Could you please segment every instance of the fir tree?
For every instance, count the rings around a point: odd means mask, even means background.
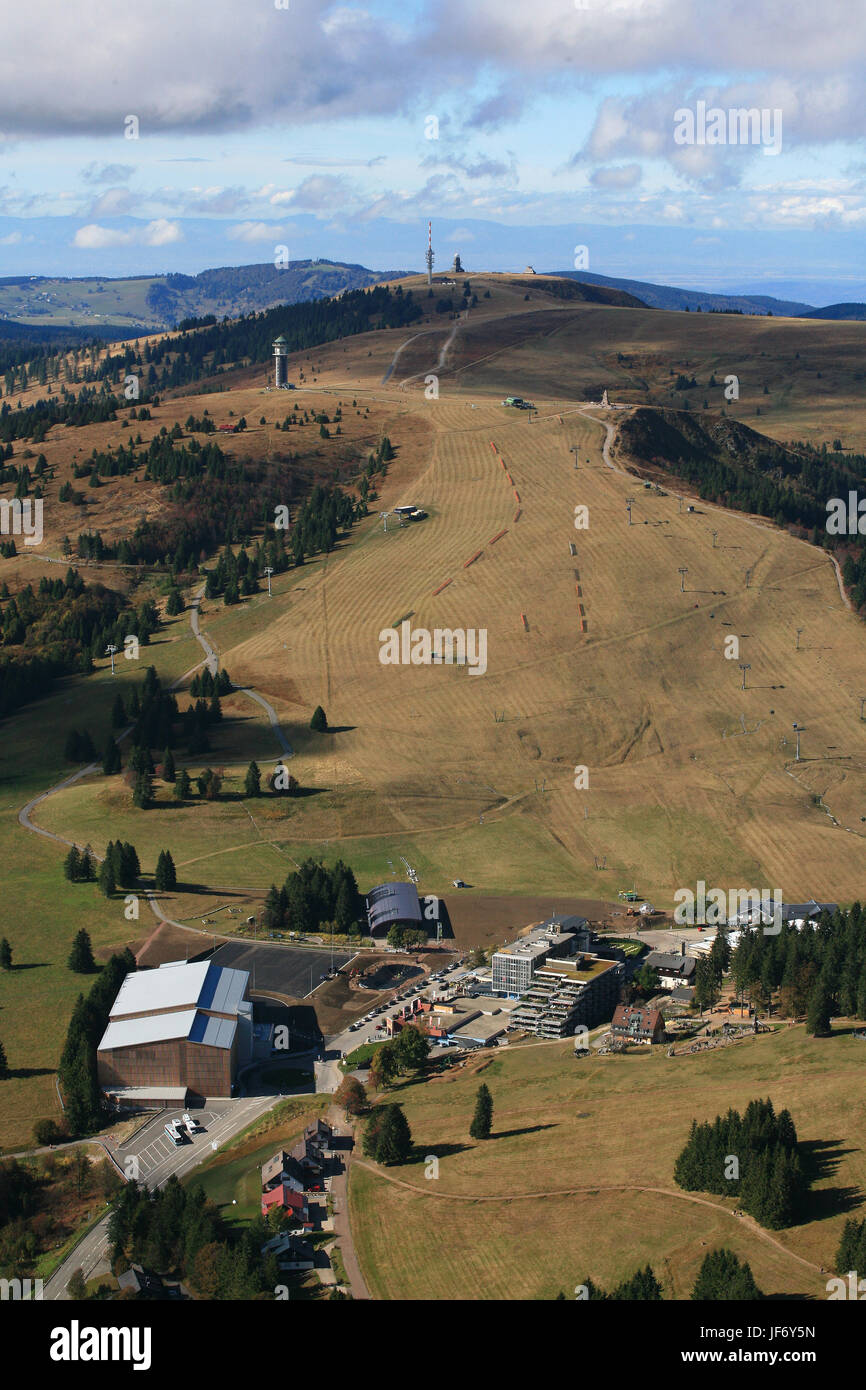
[[[188,799],[191,795],[191,785],[189,775],[185,768],[180,770],[175,783],[174,795],[175,799],[180,800]]]
[[[12,968],[12,950],[8,939],[4,936],[0,941],[0,968],[9,972]]]
[[[120,749],[113,736],[109,734],[106,741],[102,763],[104,775],[109,776],[120,772],[122,768]]]
[[[311,719],[310,724],[311,730],[318,732],[325,732],[328,728],[327,718],[323,709],[319,704],[316,708]]]
[[[81,875],[80,856],[77,848],[74,844],[70,848],[65,858],[63,867],[64,877],[69,881],[76,882]]]
[[[482,1083],[477,1091],[475,1109],[470,1128],[470,1137],[477,1140],[483,1140],[490,1137],[493,1112],[493,1104],[490,1092],[486,1084]]]
[[[168,783],[174,783],[176,778],[175,761],[171,748],[167,748],[164,753],[162,775],[164,781]]]
[[[724,1248],[711,1251],[705,1256],[691,1295],[693,1301],[757,1301],[763,1296],[756,1284],[748,1263],[742,1263],[733,1251]]]
[[[816,1037],[825,1037],[830,1035],[831,1001],[830,995],[823,981],[819,979],[814,985],[809,997],[808,1009],[806,1023],[806,1032]]]
[[[245,796],[248,798],[253,798],[261,795],[261,775],[260,770],[256,762],[252,760],[247,770],[245,780]]]
[[[96,968],[90,938],[86,930],[82,928],[75,936],[68,960],[68,966],[74,972],[84,974],[91,974]]]
[[[112,896],[116,890],[116,882],[112,863],[110,857],[106,857],[100,867],[98,878],[98,883],[100,891],[107,898]]]

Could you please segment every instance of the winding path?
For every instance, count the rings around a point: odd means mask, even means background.
[[[817,1274],[824,1273],[821,1267],[792,1251],[761,1227],[754,1219],[738,1210],[729,1210],[718,1203],[676,1189],[634,1184],[600,1184],[562,1189],[530,1192],[511,1192],[499,1195],[463,1194],[435,1191],[433,1184],[423,1188],[395,1177],[378,1166],[356,1157],[354,1162],[384,1180],[422,1196],[454,1202],[507,1202],[595,1194],[602,1191],[632,1191],[656,1194],[689,1202],[707,1207],[741,1222],[751,1235],[756,1235],[790,1258]]]
[[[97,771],[101,763],[93,761],[31,799],[18,813],[17,820],[22,827],[47,839],[70,848],[74,846],[81,851],[84,847],[35,823],[31,815],[41,803]],[[190,613],[190,623],[193,634],[205,653],[205,665],[214,676],[218,668],[218,655],[199,628],[199,609],[204,590],[204,585],[193,598]],[[248,696],[264,709],[284,754],[292,757],[293,751],[280,725],[275,709],[260,693],[250,688],[232,685],[233,689]],[[160,923],[165,923],[198,935],[207,934],[169,917],[164,912],[153,889],[144,888],[139,891],[139,896],[145,896],[154,915]],[[176,690],[191,673],[189,670],[175,680],[169,689]],[[129,734],[134,726],[130,725],[115,737],[120,744]],[[103,857],[94,853],[93,858],[101,863]]]

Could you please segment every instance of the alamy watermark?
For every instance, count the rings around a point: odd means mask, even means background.
[[[33,499],[27,498],[23,500],[15,499],[0,499],[0,534],[24,535],[24,545],[40,545],[43,539],[43,502],[41,498]]]
[[[765,935],[777,935],[782,929],[783,896],[781,890],[757,889],[753,888],[748,890],[712,888],[708,890],[704,881],[697,881],[696,892],[686,888],[675,890],[674,897],[676,905],[673,916],[675,924],[683,926],[705,925],[712,926],[734,925],[763,926]]]
[[[848,494],[847,502],[844,498],[830,498],[825,505],[828,513],[826,527],[827,533],[831,535],[866,535],[866,497],[861,499],[856,491],[852,490]]]
[[[380,645],[379,660],[382,665],[412,665],[453,664],[469,667],[469,676],[484,674],[487,669],[487,629],[412,629],[409,620],[402,620],[399,631],[394,627],[381,630],[378,637]]]
[[[679,145],[762,145],[764,155],[779,155],[782,147],[782,110],[778,108],[732,108],[708,107],[705,100],[697,100],[695,108],[678,108],[674,114],[674,142]]]

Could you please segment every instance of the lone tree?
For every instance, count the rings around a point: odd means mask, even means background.
[[[75,936],[68,960],[68,965],[71,970],[77,973],[86,974],[92,973],[96,968],[92,950],[91,942],[88,932],[82,928]]]
[[[155,886],[158,891],[173,891],[177,885],[177,877],[174,862],[170,852],[162,849],[159,854],[155,874]]]
[[[493,1104],[491,1094],[486,1084],[482,1083],[477,1091],[475,1110],[470,1128],[470,1137],[477,1140],[483,1140],[490,1137],[493,1113]]]
[[[256,761],[251,761],[247,770],[245,778],[245,796],[249,798],[258,797],[261,795],[261,773]]]
[[[2,1041],[0,1041],[0,1079],[6,1079],[9,1075],[9,1068],[4,1046],[3,1045]]]
[[[4,936],[0,942],[0,968],[9,971],[12,967],[12,950],[7,938]]]
[[[175,760],[171,749],[167,748],[164,753],[162,769],[162,777],[165,782],[170,783],[175,782],[176,778]]]
[[[174,793],[175,799],[180,800],[190,799],[191,793],[191,784],[188,772],[182,768],[177,777],[175,784]]]
[[[327,731],[328,727],[327,719],[323,709],[319,704],[316,708],[311,719],[310,724],[311,731],[322,732]]]
[[[761,1290],[757,1286],[748,1262],[742,1263],[734,1252],[726,1248],[709,1251],[704,1259],[691,1295],[693,1301],[754,1301],[763,1297]]]

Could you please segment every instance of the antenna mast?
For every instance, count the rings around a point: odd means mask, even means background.
[[[428,286],[432,286],[432,276],[434,260],[434,253],[432,247],[432,220],[428,224],[428,246],[425,257],[427,268],[427,280]]]

